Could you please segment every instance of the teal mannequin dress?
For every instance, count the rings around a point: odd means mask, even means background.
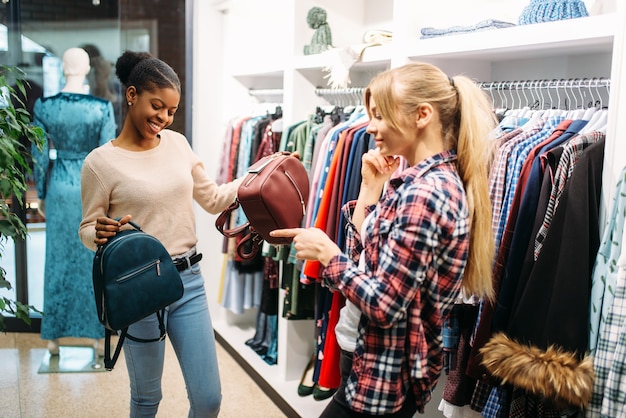
[[[92,266],[94,253],[84,247],[78,236],[78,229],[82,216],[81,193],[81,169],[85,158],[91,150],[115,138],[116,127],[113,106],[109,101],[90,95],[62,92],[50,97],[37,99],[33,110],[34,123],[44,129],[58,154],[48,171],[50,142],[46,142],[42,151],[32,148],[38,198],[45,200],[46,230],[46,248],[45,252],[43,317],[41,327],[41,337],[48,340],[69,337],[99,339],[104,337],[104,328],[98,321],[92,283]]]

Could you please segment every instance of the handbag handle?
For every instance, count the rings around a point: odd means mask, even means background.
[[[252,259],[258,252],[261,248],[261,244],[263,240],[258,233],[257,234],[251,226],[249,232],[238,242],[236,250],[237,254],[241,259],[246,260]],[[250,251],[245,252],[245,244],[252,239]]]
[[[249,222],[235,228],[230,229],[226,229],[225,225],[230,217],[230,214],[237,209],[240,205],[238,200],[235,200],[229,207],[220,214],[216,220],[215,225],[219,232],[226,237],[231,238],[237,237],[245,233],[247,228],[251,225]]]
[[[231,213],[237,209],[240,205],[239,201],[235,200],[231,205],[218,216],[215,223],[216,227],[221,234],[228,238],[242,237],[240,241],[238,242],[236,250],[239,257],[245,260],[252,259],[257,254],[261,247],[262,240],[259,234],[254,231],[249,222],[235,228],[229,229],[224,228],[226,223],[227,223]],[[252,246],[249,252],[244,251],[245,244],[252,239]]]

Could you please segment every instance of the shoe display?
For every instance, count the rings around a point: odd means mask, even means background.
[[[315,383],[313,380],[314,371],[314,367],[316,358],[315,354],[313,354],[304,371],[300,382],[297,389],[298,395],[303,397],[311,395],[314,391]]]

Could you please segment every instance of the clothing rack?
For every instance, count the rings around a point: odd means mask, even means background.
[[[365,87],[354,87],[352,88],[318,88],[315,90],[315,94],[325,99],[333,105],[343,107],[353,105],[363,105],[363,96]]]
[[[283,113],[282,109],[283,97],[283,89],[249,89],[248,94],[255,99],[254,109],[252,113],[262,113],[271,114],[274,119],[281,118]]]
[[[283,89],[249,89],[248,92],[251,96],[282,96],[283,94]]]
[[[608,99],[611,83],[610,79],[602,77],[588,78],[555,79],[547,80],[522,80],[482,82],[477,83],[482,89],[488,91],[494,103],[503,108],[527,107],[536,108],[558,108],[569,109],[594,107],[605,107],[608,103]],[[330,103],[337,106],[362,105],[365,87],[355,87],[351,88],[316,88],[315,94],[325,99]]]
[[[248,92],[249,95],[254,98],[260,103],[266,103],[283,104],[283,89],[249,89]]]
[[[477,85],[490,94],[495,107],[506,108],[513,108],[526,107],[540,109],[558,108],[567,110],[571,109],[595,107],[605,107],[608,103],[611,79],[600,77],[593,78],[581,78],[542,80],[525,80],[481,82]]]

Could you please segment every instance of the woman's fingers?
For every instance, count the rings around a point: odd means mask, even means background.
[[[294,237],[299,234],[302,230],[302,228],[291,228],[289,229],[280,229],[274,230],[270,232],[270,236],[275,237],[293,238]]]
[[[132,216],[129,214],[120,219],[119,224],[122,225],[126,224],[131,220]]]
[[[131,215],[127,215],[119,220],[114,219],[104,216],[97,218],[95,227],[96,231],[96,238],[94,242],[99,245],[107,242],[109,238],[115,236],[118,231],[119,231],[121,226],[127,223],[131,220],[132,216]]]

